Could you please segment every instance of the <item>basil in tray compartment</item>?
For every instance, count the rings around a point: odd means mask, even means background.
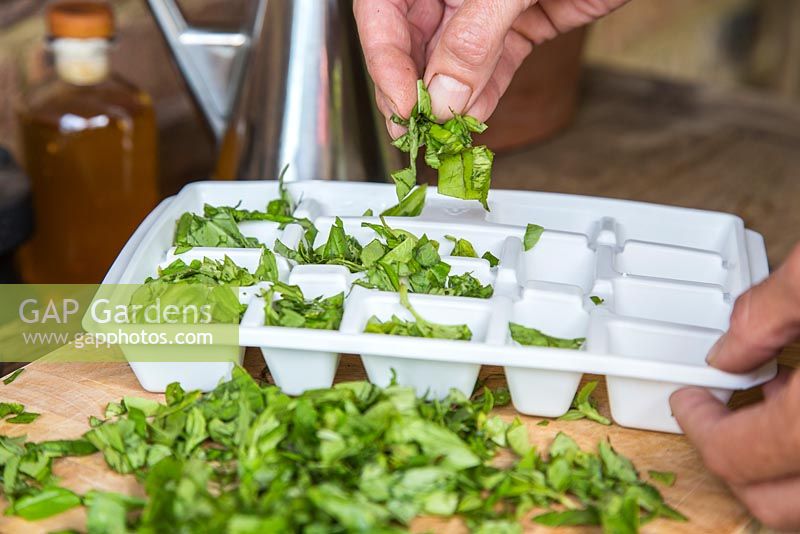
[[[306,300],[300,288],[280,282],[276,282],[261,294],[265,300],[265,325],[274,326],[334,330],[338,329],[343,316],[344,292],[327,298],[319,297],[310,300]],[[278,294],[281,298],[275,299]]]
[[[370,228],[379,236],[363,246],[352,236],[346,233],[342,219],[336,218],[325,243],[315,248],[314,243],[317,233],[315,228],[308,229],[296,249],[291,249],[279,240],[275,244],[275,251],[298,264],[330,264],[346,266],[352,273],[363,273],[363,277],[353,283],[367,288],[398,292],[402,281],[407,282],[410,291],[417,293],[480,298],[490,298],[494,292],[491,285],[484,285],[470,273],[459,275],[450,275],[451,266],[440,259],[438,242],[428,239],[426,235],[418,237],[404,230],[390,228],[382,217],[382,224],[362,223],[362,227]]]
[[[257,248],[262,245],[256,238],[243,236],[237,223],[247,221],[269,221],[277,223],[281,229],[292,222],[309,229],[312,225],[308,219],[300,219],[293,216],[295,205],[282,180],[288,166],[283,169],[279,179],[279,198],[268,201],[265,211],[240,209],[238,204],[234,206],[213,206],[205,203],[202,216],[187,211],[178,219],[174,241],[177,255],[195,247]]]
[[[440,339],[459,340],[471,341],[472,333],[468,326],[464,324],[458,325],[445,325],[433,323],[423,318],[410,304],[407,293],[408,291],[405,285],[400,286],[400,302],[414,317],[414,321],[406,321],[395,316],[386,321],[382,321],[375,316],[370,317],[363,332],[369,333]]]
[[[514,323],[509,323],[509,329],[513,340],[522,345],[571,349],[575,350],[580,349],[585,341],[584,337],[571,339],[559,338],[548,335],[537,329],[527,327]]]
[[[237,265],[227,256],[221,261],[206,258],[186,264],[182,259],[178,259],[159,271],[157,278],[148,278],[131,296],[130,306],[132,322],[139,323],[171,322],[194,323],[206,322],[221,323],[238,323],[247,307],[239,302],[236,288],[251,286],[264,281],[276,281],[279,276],[274,254],[266,248],[262,248],[262,254],[258,268],[252,273]],[[182,313],[178,322],[167,315],[171,307],[181,310],[198,310],[197,313]],[[157,320],[152,319],[152,312],[157,314]]]

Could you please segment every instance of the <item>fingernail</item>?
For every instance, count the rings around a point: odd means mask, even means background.
[[[407,129],[395,123],[390,120],[387,120],[386,123],[388,131],[392,139],[396,139],[403,135]]]
[[[724,342],[725,337],[724,335],[720,337],[710,349],[706,358],[706,363],[713,366],[715,360],[716,360]]]
[[[451,118],[453,113],[463,113],[472,95],[472,89],[466,85],[449,76],[441,74],[438,74],[433,77],[428,87],[431,98],[432,110],[437,119],[444,120]]]

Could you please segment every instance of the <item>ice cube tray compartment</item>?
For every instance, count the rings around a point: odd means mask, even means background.
[[[620,252],[615,257],[614,267],[619,273],[659,278],[705,283],[719,285],[725,288],[729,288],[731,283],[730,278],[731,272],[726,266],[721,256],[715,252],[636,241],[628,241]]]
[[[658,361],[702,368],[706,367],[705,359],[708,351],[723,332],[711,329],[678,327],[664,323],[637,322],[605,317],[595,332],[600,334],[592,337],[590,349],[602,353],[614,354],[624,359]],[[617,423],[624,426],[669,432],[680,432],[679,427],[671,412],[668,398],[684,384],[668,380],[647,380],[609,375],[606,382],[612,416]],[[728,401],[732,393],[732,389],[710,388],[723,403]]]
[[[596,276],[596,252],[590,249],[585,235],[550,231],[544,230],[536,246],[521,255],[521,263],[518,268],[520,275],[520,281],[524,283],[537,281],[567,284],[579,287],[584,292],[589,292],[593,287]]]
[[[618,315],[641,318],[680,324],[684,324],[723,330],[727,330],[733,305],[731,298],[718,287],[704,284],[688,284],[666,280],[651,280],[633,276],[616,278],[611,282],[613,289],[613,299],[607,303]]]
[[[422,358],[396,358],[372,354],[366,348],[360,355],[370,381],[383,386],[388,385],[394,376],[398,383],[414,387],[419,395],[426,395],[432,398],[444,398],[452,388],[470,395],[475,386],[480,368],[480,364],[429,360]],[[486,300],[457,297],[444,298],[435,296],[411,294],[408,299],[412,307],[425,319],[434,323],[452,325],[467,324],[472,334],[471,340],[460,343],[480,343],[486,338],[493,307],[492,303]],[[368,320],[373,316],[382,321],[390,320],[394,315],[405,321],[413,320],[413,315],[400,303],[399,294],[370,291],[356,286],[348,299],[341,330],[347,333],[390,339],[395,336],[379,334],[363,334]]]
[[[470,393],[482,364],[504,366],[514,406],[522,413],[555,417],[567,411],[583,373],[606,375],[612,418],[622,425],[673,432],[679,431],[669,412],[668,395],[682,385],[700,385],[724,399],[734,390],[751,387],[774,376],[776,366],[769,364],[749,374],[733,375],[706,366],[704,353],[727,326],[734,298],[766,274],[766,255],[761,237],[745,229],[740,219],[731,215],[610,199],[517,191],[491,191],[488,214],[478,204],[444,197],[429,188],[425,207],[418,218],[387,217],[388,225],[439,241],[441,258],[451,265],[451,274],[469,273],[495,289],[492,299],[480,299],[410,294],[412,305],[428,321],[469,325],[474,334],[471,342],[362,333],[369,316],[411,318],[394,293],[369,290],[352,284],[361,274],[336,265],[295,265],[278,256],[280,279],[300,286],[307,298],[346,292],[343,321],[338,332],[264,326],[264,304],[258,290],[243,293],[250,303],[240,328],[240,345],[260,347],[277,384],[290,394],[332,384],[340,353],[361,354],[370,381],[386,385],[395,371],[398,382],[414,386],[418,393],[442,398],[451,387]],[[261,209],[279,193],[275,182],[203,182],[186,186],[136,237],[135,253],[125,252],[126,266],[114,264],[120,283],[138,283],[175,257],[172,243],[175,222],[184,211],[202,213],[203,203]],[[397,202],[393,185],[298,181],[287,186],[298,205],[294,215],[311,219],[320,230],[314,245],[324,243],[337,216],[363,246],[377,236],[373,230],[360,227],[363,221],[380,224],[378,213]],[[209,390],[230,371],[230,362],[173,365],[168,362],[130,362],[144,388],[155,391],[174,380]],[[556,337],[587,337],[582,350],[519,346],[511,340],[508,329],[510,320]],[[304,236],[301,226],[258,222],[241,223],[243,234],[254,236],[271,248],[275,238],[294,248]],[[180,255],[185,261],[206,256],[221,259],[226,254],[246,269],[257,267],[260,249],[195,248]],[[495,268],[481,258],[448,257],[453,245],[445,235],[470,240],[479,256],[488,250],[500,260]],[[524,251],[522,240],[528,222],[546,228],[533,250]],[[606,299],[598,306],[591,295]],[[374,216],[363,216],[371,208]]]
[[[533,282],[523,291],[521,299],[512,305],[511,322],[530,328],[535,328],[552,336],[569,339],[587,336],[590,316],[584,307],[583,295],[577,286],[562,286],[538,282]],[[582,372],[568,372],[525,368],[506,366],[504,370],[514,406],[521,413],[541,416],[556,417],[562,415],[568,410],[582,376]],[[520,346],[512,339],[507,327],[505,338],[508,344]]]

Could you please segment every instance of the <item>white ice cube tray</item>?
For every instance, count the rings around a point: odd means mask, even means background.
[[[330,331],[264,326],[264,301],[253,289],[240,295],[249,305],[240,328],[240,346],[260,347],[276,383],[290,394],[332,385],[341,352],[360,354],[370,381],[387,385],[394,373],[400,383],[414,386],[420,394],[442,397],[453,387],[470,394],[483,364],[504,366],[514,407],[523,414],[553,417],[566,413],[584,372],[605,375],[613,419],[622,426],[680,433],[667,402],[671,393],[685,385],[703,386],[725,401],[733,391],[759,385],[776,375],[774,362],[748,374],[729,374],[707,366],[706,352],[727,327],[734,298],[769,274],[762,236],[744,228],[740,218],[728,214],[618,200],[557,194],[499,190],[489,193],[490,213],[475,202],[458,201],[430,190],[421,216],[387,218],[387,224],[439,241],[441,255],[456,275],[468,272],[494,287],[494,297],[486,299],[411,294],[413,308],[432,322],[470,325],[472,341],[425,339],[362,333],[368,318],[410,317],[396,294],[371,290],[351,284],[359,276],[338,265],[296,265],[278,256],[281,279],[301,287],[307,298],[344,292],[347,296],[341,329]],[[139,228],[110,271],[105,283],[139,283],[175,258],[230,257],[240,265],[253,271],[261,254],[258,249],[196,248],[177,256],[172,245],[176,221],[184,211],[202,213],[203,203],[261,209],[278,194],[276,181],[251,182],[199,182],[186,186],[174,199],[166,200]],[[311,219],[320,230],[316,244],[323,243],[336,216],[341,217],[347,231],[365,245],[376,235],[360,223],[380,219],[361,215],[369,208],[378,213],[397,202],[393,185],[312,181],[289,184],[290,193],[299,202],[295,215]],[[168,383],[179,380],[185,388],[209,389],[230,375],[231,363],[130,362],[143,388],[162,392]],[[581,350],[521,346],[510,339],[509,321],[532,327],[559,338],[587,337]],[[293,224],[282,230],[272,222],[241,223],[241,231],[272,248],[276,237],[291,247],[300,241],[303,229]],[[487,250],[501,260],[494,269],[484,259],[448,257],[453,245],[444,235],[468,239],[480,256]],[[525,252],[522,240],[528,222],[545,227],[537,246]],[[129,355],[143,347],[123,346]],[[605,299],[598,306],[589,297]]]

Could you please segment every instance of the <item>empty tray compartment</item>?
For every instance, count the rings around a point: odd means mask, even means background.
[[[606,340],[608,352],[623,359],[646,360],[703,368],[707,366],[705,359],[709,350],[722,332],[710,329],[674,326],[661,323],[648,323],[609,318],[606,322]],[[650,380],[607,374],[606,381],[611,411],[614,421],[623,426],[658,431],[680,433],[680,427],[672,415],[669,400],[671,394],[686,385],[671,380],[669,371],[665,368],[663,380]],[[711,392],[723,402],[727,402],[732,394],[731,390],[711,388]]]

